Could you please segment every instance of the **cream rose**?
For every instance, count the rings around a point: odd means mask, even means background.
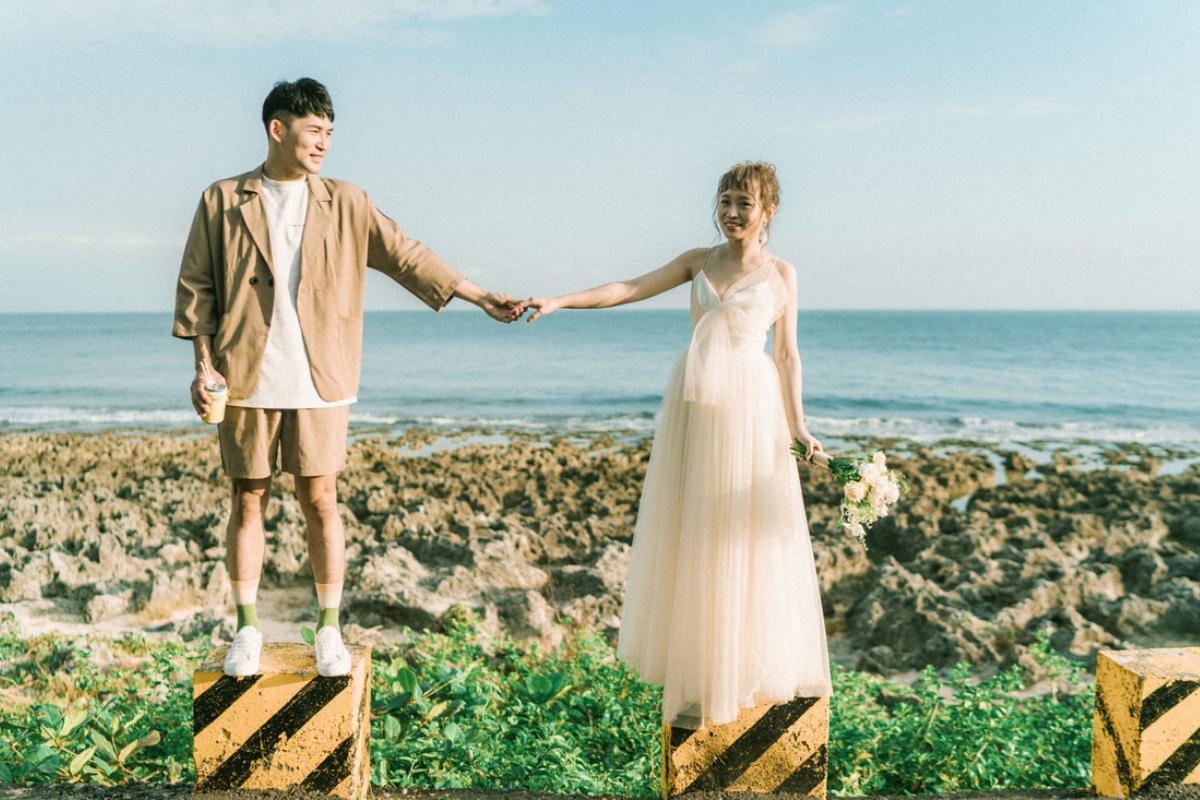
[[[846,484],[844,488],[844,494],[847,500],[851,502],[856,503],[865,498],[868,486],[863,481],[853,481]]]
[[[872,462],[868,462],[860,465],[858,469],[859,475],[863,482],[869,484],[873,483],[882,476],[882,472],[878,466]]]

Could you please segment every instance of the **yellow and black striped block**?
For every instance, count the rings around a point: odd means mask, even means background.
[[[353,667],[348,675],[334,678],[318,677],[313,647],[301,644],[264,644],[257,675],[238,679],[222,674],[226,647],[215,650],[193,675],[196,793],[235,789],[283,789],[297,787],[358,800],[366,796],[369,788],[370,686],[370,647],[349,647]]]
[[[785,792],[824,798],[826,787],[829,699],[800,697],[786,704],[764,704],[745,710],[731,723],[693,730],[663,725],[663,798],[669,798],[688,792],[721,791]]]
[[[1199,648],[1105,651],[1098,654],[1096,673],[1096,704],[1093,729],[1092,784],[1097,793],[1109,797],[1126,797],[1140,789],[1173,784],[1200,783],[1200,652]]]

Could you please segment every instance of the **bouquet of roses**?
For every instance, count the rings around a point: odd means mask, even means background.
[[[882,451],[877,451],[870,457],[831,457],[820,450],[813,454],[812,462],[829,469],[836,482],[843,487],[843,497],[840,507],[840,522],[845,531],[856,536],[865,549],[866,530],[880,518],[887,516],[889,509],[909,487],[903,474],[887,467],[885,455]],[[798,441],[792,444],[792,453],[799,459],[805,458],[805,449]]]

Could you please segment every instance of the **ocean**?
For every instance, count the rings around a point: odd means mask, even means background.
[[[994,443],[1136,442],[1194,452],[1200,450],[1200,312],[1080,312],[803,311],[798,324],[809,429],[821,438],[852,441],[867,437],[898,437],[926,443],[960,440]],[[670,369],[690,337],[688,311],[621,309],[597,312],[563,311],[532,324],[498,325],[475,310],[367,312],[362,387],[350,418],[355,429],[460,428],[651,432]],[[170,337],[171,317],[166,314],[0,314],[0,432],[136,429],[204,430],[187,401],[193,363],[190,344]]]

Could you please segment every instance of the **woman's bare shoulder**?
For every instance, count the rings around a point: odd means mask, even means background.
[[[797,270],[793,264],[781,258],[775,257],[774,265],[776,270],[782,279],[790,286],[796,285],[797,281]]]
[[[693,279],[701,270],[704,266],[713,248],[704,247],[690,249],[677,256],[674,262],[686,269],[689,279]]]

